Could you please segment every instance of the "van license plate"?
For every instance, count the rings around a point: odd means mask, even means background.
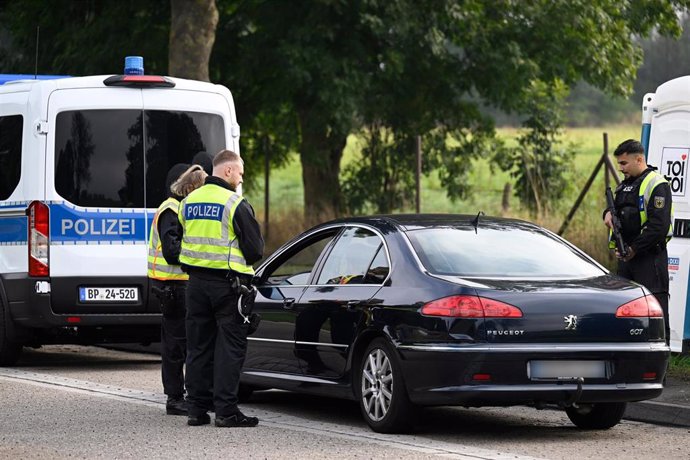
[[[79,294],[80,302],[86,303],[91,302],[137,302],[139,299],[139,293],[138,288],[134,287],[79,287]]]
[[[589,361],[581,360],[533,360],[528,363],[528,374],[531,379],[565,379],[582,377],[585,378],[606,378],[606,361],[596,360]]]

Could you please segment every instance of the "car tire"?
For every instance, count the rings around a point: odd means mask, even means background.
[[[384,433],[397,433],[409,431],[412,425],[413,406],[409,400],[397,354],[391,345],[385,339],[377,338],[370,343],[364,353],[360,364],[357,383],[359,400],[361,411],[368,424],[374,431]]]
[[[567,408],[566,413],[571,421],[579,428],[583,429],[600,430],[608,429],[618,424],[622,418],[625,412],[627,404],[624,402],[616,402],[614,403],[606,403],[584,404]]]
[[[11,320],[8,313],[1,300],[0,301],[0,366],[12,366],[16,364],[21,354],[23,348],[21,344],[11,341],[8,337],[8,330],[11,325],[7,323]]]

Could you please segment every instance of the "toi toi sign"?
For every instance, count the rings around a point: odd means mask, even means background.
[[[688,164],[688,157],[690,154],[690,148],[684,147],[664,147],[660,167],[660,173],[668,180],[673,196],[685,196],[687,180]]]

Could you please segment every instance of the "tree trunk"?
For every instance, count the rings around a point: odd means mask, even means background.
[[[346,135],[339,136],[329,131],[328,126],[321,121],[306,114],[307,111],[301,111],[299,116],[302,134],[301,138],[300,153],[303,175],[304,197],[304,222],[308,227],[338,217],[341,210],[341,192],[339,180],[340,162],[346,142]]]
[[[205,81],[209,81],[209,61],[212,48],[214,43],[219,15],[215,0],[171,0],[171,23],[169,49],[169,75],[177,77]]]

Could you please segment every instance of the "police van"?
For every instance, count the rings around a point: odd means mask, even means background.
[[[647,153],[647,162],[659,168],[660,173],[668,180],[672,192],[674,211],[673,237],[668,244],[668,267],[670,279],[670,294],[669,309],[671,336],[670,341],[671,351],[682,352],[690,351],[690,293],[688,289],[690,278],[690,194],[688,190],[690,146],[690,75],[666,82],[658,87],[655,92],[646,94],[642,106],[642,142]]]
[[[0,366],[15,364],[24,346],[36,347],[44,344],[126,342],[152,342],[160,340],[160,308],[156,298],[149,295],[147,272],[147,242],[151,221],[159,204],[166,198],[165,181],[169,168],[176,163],[190,163],[200,151],[212,155],[225,148],[239,152],[239,130],[232,95],[227,88],[211,83],[144,74],[141,57],[126,58],[125,75],[48,78],[1,75],[0,83]]]

